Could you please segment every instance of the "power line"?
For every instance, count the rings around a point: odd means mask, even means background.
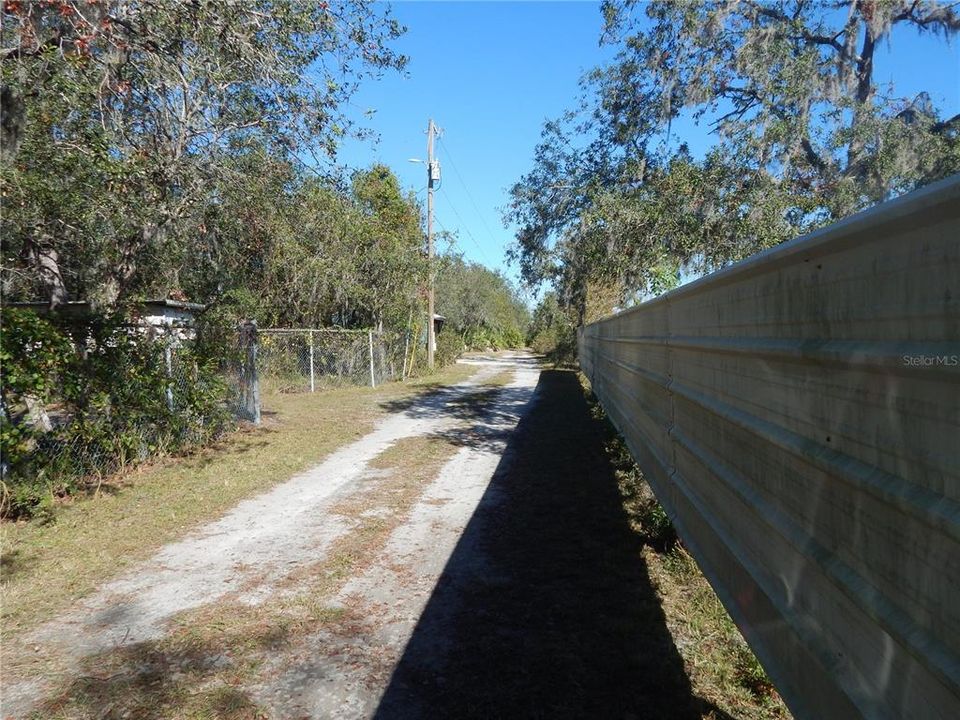
[[[484,217],[473,197],[466,183],[461,175],[449,149],[441,137],[438,137],[439,143],[446,155],[454,172],[457,177],[477,215],[494,244],[497,244],[494,234],[486,222]]]
[[[441,192],[448,202],[449,206],[456,216],[465,231],[479,251],[485,260],[489,263],[491,262],[489,258],[479,243],[474,236],[469,227],[462,218],[456,208],[449,196],[441,186]]]

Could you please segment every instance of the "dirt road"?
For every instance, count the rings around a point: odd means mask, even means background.
[[[244,501],[221,519],[160,550],[151,560],[107,585],[68,614],[42,626],[25,643],[46,655],[68,676],[88,658],[162,638],[172,617],[225,598],[257,606],[280,591],[277,587],[301,566],[316,565],[336,540],[351,531],[353,519],[329,510],[354,494],[367,492],[383,473],[368,466],[373,459],[402,439],[447,433],[452,439],[464,431],[487,442],[462,446],[429,486],[407,522],[391,537],[382,568],[354,580],[342,599],[367,595],[370,602],[391,601],[395,618],[382,615],[385,647],[394,645],[399,654],[416,618],[418,600],[438,574],[496,467],[505,439],[529,404],[540,372],[531,358],[516,353],[469,360],[478,370],[468,381],[430,394],[389,415],[372,433],[340,449],[318,466],[257,497]],[[297,692],[284,667],[287,658],[276,658],[273,664],[280,675],[277,688],[266,684],[257,692],[285,718],[288,709],[303,703],[312,706],[321,718],[329,715],[332,708],[354,708],[360,716],[372,702],[367,684],[345,674],[334,690],[309,686],[309,671]],[[3,717],[27,717],[50,690],[49,681],[24,678],[4,685],[2,705]],[[496,402],[479,412],[463,401],[488,379],[505,371],[513,372],[513,380],[497,391]],[[414,563],[423,573],[413,586],[385,590],[393,579],[387,565],[398,562]]]
[[[472,359],[477,371],[470,380],[405,404],[398,403],[372,433],[339,450],[321,464],[262,495],[243,502],[219,520],[162,549],[151,560],[108,585],[65,616],[40,628],[28,641],[60,671],[4,687],[3,717],[113,718],[378,718],[699,717],[704,705],[693,696],[640,553],[640,539],[630,530],[601,437],[574,373],[542,369],[528,356],[512,354]],[[434,449],[436,462],[401,456],[394,470],[384,470],[383,458],[405,448]]]

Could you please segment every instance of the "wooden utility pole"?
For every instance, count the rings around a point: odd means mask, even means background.
[[[434,322],[435,308],[433,259],[434,255],[433,232],[433,203],[434,183],[435,179],[439,179],[439,166],[435,167],[434,154],[434,139],[436,128],[431,118],[428,123],[427,158],[428,185],[427,202],[427,231],[429,274],[427,323],[428,333],[427,362],[428,368],[433,370],[435,362],[435,326]]]

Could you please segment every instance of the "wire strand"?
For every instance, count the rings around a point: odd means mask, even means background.
[[[441,191],[444,197],[448,202],[449,206],[459,221],[463,229],[477,248],[483,258],[487,263],[491,262],[489,258],[463,219],[460,215],[448,194],[441,187]]]
[[[467,195],[468,199],[490,238],[496,246],[498,244],[495,235],[488,225],[459,170],[447,145],[443,142],[442,137],[438,137],[439,144],[443,149],[457,178]]]

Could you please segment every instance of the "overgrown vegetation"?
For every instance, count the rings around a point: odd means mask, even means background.
[[[529,312],[518,291],[503,275],[476,263],[470,263],[457,256],[448,255],[441,258],[436,284],[438,313],[445,316],[446,328],[442,334],[452,332],[458,335],[463,348],[471,350],[518,348],[524,345],[525,335],[529,321]]]
[[[0,455],[2,459],[2,516],[15,516],[50,513],[55,497],[62,497],[135,460],[175,451],[216,437],[231,420],[224,406],[224,384],[215,362],[201,357],[185,346],[177,349],[177,365],[184,381],[178,385],[175,403],[168,391],[171,381],[164,355],[165,344],[149,336],[143,327],[130,326],[121,313],[73,318],[41,318],[31,311],[5,309],[0,344],[2,411],[0,415]]]
[[[4,2],[0,34],[2,85],[2,286],[4,302],[41,300],[48,304],[49,320],[3,308],[3,452],[6,514],[26,514],[77,488],[92,476],[145,457],[209,439],[223,427],[223,387],[214,369],[235,346],[235,320],[252,317],[263,323],[380,327],[406,318],[428,267],[421,251],[418,206],[386,168],[377,166],[344,180],[331,161],[338,142],[350,130],[341,109],[361,80],[406,64],[389,46],[402,30],[383,9],[361,0],[337,4],[266,0],[231,5],[226,13],[221,2],[147,3],[130,0]],[[195,344],[177,347],[176,361],[187,376],[171,403],[162,343],[155,342],[126,310],[142,298],[187,298],[210,306]],[[69,300],[86,300],[90,313],[82,319],[62,311]]]
[[[576,326],[566,309],[561,306],[554,291],[548,291],[534,311],[527,335],[527,343],[532,350],[545,356],[547,360],[555,365],[572,365],[576,363],[577,355],[577,347]]]
[[[223,389],[212,369],[236,348],[236,323],[252,317],[262,326],[370,328],[421,339],[430,266],[425,255],[420,203],[383,164],[350,172],[336,165],[336,147],[344,137],[369,133],[349,123],[343,109],[360,82],[404,67],[406,60],[390,47],[403,31],[390,17],[389,7],[361,0],[337,3],[261,0],[224,6],[221,2],[147,3],[131,0],[4,2],[0,27],[2,98],[2,287],[4,303],[41,300],[49,305],[49,320],[3,309],[3,394],[4,514],[22,515],[44,507],[106,469],[208,439],[220,431]],[[523,341],[523,309],[503,277],[448,257],[437,303],[450,317],[451,331],[439,335],[438,364],[451,363],[465,347],[518,345]],[[189,367],[190,382],[181,386],[174,412],[168,406],[161,345],[126,327],[136,320],[125,310],[140,299],[185,299],[206,305],[194,342],[177,350],[177,360]],[[65,302],[87,301],[90,317],[76,323],[64,314]]]

